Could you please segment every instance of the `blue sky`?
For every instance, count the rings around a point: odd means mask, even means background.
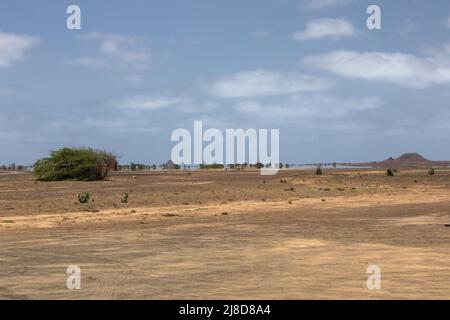
[[[170,133],[177,128],[192,129],[194,120],[203,120],[204,126],[218,128],[280,128],[281,161],[290,163],[378,160],[414,151],[433,159],[450,159],[449,139],[450,135],[450,2],[445,0],[421,1],[417,0],[375,1],[353,0],[276,0],[220,1],[214,0],[170,1],[71,1],[51,0],[43,1],[1,0],[0,12],[0,163],[31,163],[51,150],[64,146],[86,146],[114,151],[123,162],[161,163],[169,158],[174,143],[170,141]],[[381,6],[382,30],[368,30],[366,8],[370,3]],[[82,14],[82,30],[68,30],[66,8],[72,4],[80,6]]]

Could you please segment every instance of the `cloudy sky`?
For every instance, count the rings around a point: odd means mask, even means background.
[[[291,163],[364,161],[377,160],[414,151],[433,159],[450,159],[450,0],[384,0],[369,1],[361,0],[188,0],[71,1],[55,0],[41,1],[1,0],[0,8],[0,163],[31,163],[51,150],[64,146],[86,146],[110,150],[119,155],[122,162],[160,163],[168,159],[174,143],[170,141],[170,133],[177,128],[193,129],[193,120],[203,120],[205,128],[280,128],[281,161]],[[368,30],[366,26],[368,4],[378,4],[382,11],[382,30]],[[82,30],[68,30],[66,8],[72,4],[80,5],[82,13]]]

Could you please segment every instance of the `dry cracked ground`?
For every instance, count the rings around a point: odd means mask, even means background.
[[[66,182],[48,183],[36,182],[31,174],[0,173],[0,299],[417,299],[450,299],[450,170],[437,170],[435,176],[429,176],[426,170],[402,170],[394,177],[388,177],[382,170],[327,170],[322,177],[309,171],[285,170],[273,177],[262,177],[255,171],[228,171],[156,172],[137,174],[114,174],[108,182]],[[81,269],[81,290],[69,290],[66,286],[68,265],[78,265]],[[367,267],[376,264],[381,270],[381,289],[372,291],[367,288]],[[89,204],[78,204],[77,194],[88,191],[92,197]],[[121,200],[125,192],[129,194],[129,201],[125,205]]]

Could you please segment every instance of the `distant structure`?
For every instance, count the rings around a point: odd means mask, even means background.
[[[176,169],[176,165],[174,164],[172,160],[170,160],[166,162],[164,166],[164,169],[171,170],[172,170]]]

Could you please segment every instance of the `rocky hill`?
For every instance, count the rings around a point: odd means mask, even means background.
[[[450,166],[450,161],[436,161],[430,160],[417,153],[407,153],[397,158],[390,158],[383,161],[378,162],[362,163],[356,165],[361,165],[377,167],[386,168],[413,167],[425,167],[442,166],[446,166],[444,167]]]

